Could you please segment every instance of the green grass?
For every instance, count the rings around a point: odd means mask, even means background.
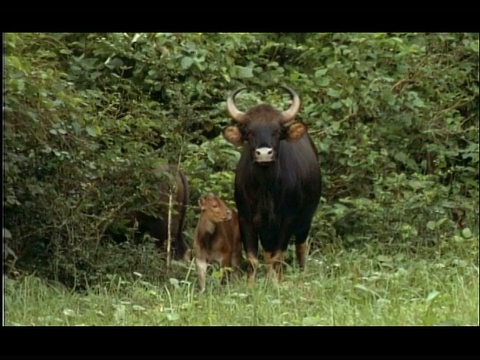
[[[206,294],[197,294],[195,270],[178,267],[168,282],[153,284],[143,281],[140,274],[135,275],[137,280],[129,282],[114,275],[106,286],[91,289],[83,294],[70,292],[59,286],[48,284],[32,275],[15,280],[8,279],[6,283],[5,306],[5,325],[322,325],[478,325],[479,285],[478,260],[478,237],[467,242],[450,244],[446,247],[424,248],[414,253],[392,251],[384,245],[365,247],[360,250],[342,250],[331,247],[321,253],[315,250],[308,259],[306,272],[300,274],[295,267],[286,268],[283,281],[277,285],[266,282],[263,273],[259,275],[256,285],[251,288],[247,287],[245,278],[222,287],[214,276],[209,275]]]

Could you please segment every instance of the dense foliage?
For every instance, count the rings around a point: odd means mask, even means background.
[[[478,226],[479,98],[478,34],[414,33],[403,34],[381,33],[261,33],[157,33],[141,34],[119,33],[25,33],[5,35],[5,109],[4,198],[5,226],[13,234],[9,244],[18,257],[17,266],[69,284],[84,285],[114,273],[130,273],[133,269],[158,278],[164,266],[149,241],[134,246],[128,243],[119,246],[109,242],[105,231],[120,220],[127,210],[138,209],[151,213],[155,205],[155,177],[150,170],[157,161],[179,163],[190,180],[191,201],[185,234],[191,240],[198,212],[197,199],[207,191],[214,191],[233,205],[233,177],[239,152],[223,139],[220,132],[229,122],[224,103],[230,91],[242,85],[251,89],[236,100],[241,109],[266,101],[285,109],[290,101],[277,85],[286,84],[298,91],[303,103],[298,119],[306,122],[321,155],[324,193],[310,236],[313,246],[386,243],[407,249],[432,243],[439,248],[451,241],[461,242],[479,252],[471,240]]]

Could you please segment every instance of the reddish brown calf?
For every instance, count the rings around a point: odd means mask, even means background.
[[[213,194],[210,193],[198,201],[201,210],[201,214],[195,230],[195,239],[194,244],[196,263],[200,292],[205,291],[206,281],[206,272],[208,263],[215,262],[219,262],[222,269],[228,267],[238,270],[240,266],[242,246],[240,237],[237,212],[228,208],[224,202]],[[226,277],[222,274],[222,281]]]

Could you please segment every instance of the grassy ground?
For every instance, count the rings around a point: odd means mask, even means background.
[[[209,275],[206,294],[199,295],[196,290],[196,275],[194,269],[178,268],[174,271],[175,276],[165,283],[152,284],[142,280],[141,274],[135,274],[137,280],[129,282],[115,276],[104,287],[91,289],[84,294],[70,292],[57,285],[51,285],[33,276],[6,281],[5,298],[5,325],[380,325],[478,325],[479,291],[478,238],[472,238],[467,242],[452,241],[441,247],[421,249],[414,253],[403,251],[393,252],[382,246],[365,247],[360,250],[340,250],[332,247],[321,252],[313,251],[308,261],[306,272],[301,275],[295,267],[287,267],[281,284],[266,283],[261,273],[255,287],[247,288],[245,278],[222,287],[214,276]]]

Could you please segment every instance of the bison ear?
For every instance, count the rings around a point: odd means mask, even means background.
[[[306,125],[300,122],[297,122],[288,127],[286,140],[292,142],[294,142],[300,139],[307,130]]]
[[[243,144],[243,140],[241,132],[236,126],[229,126],[224,130],[223,134],[224,138],[231,143],[236,146],[240,146]]]

